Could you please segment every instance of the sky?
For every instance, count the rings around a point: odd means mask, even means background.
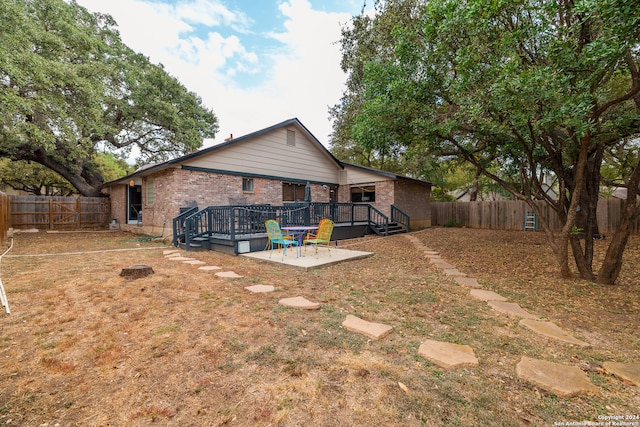
[[[218,118],[219,130],[214,140],[205,141],[203,148],[222,142],[231,135],[239,137],[295,117],[299,119],[316,138],[328,148],[331,125],[328,109],[339,102],[347,78],[340,68],[340,32],[342,27],[363,10],[366,0],[91,0],[76,0],[90,11],[110,14],[116,21],[123,42],[134,50],[147,56],[154,63],[160,63],[190,91],[201,97],[205,106],[213,111]],[[370,9],[373,1],[365,6]]]

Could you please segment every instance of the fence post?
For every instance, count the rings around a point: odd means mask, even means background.
[[[49,201],[49,228],[51,231],[54,227],[53,210],[53,201],[51,198]]]
[[[75,208],[76,214],[76,228],[81,228],[81,209],[80,198],[76,198],[76,210]]]

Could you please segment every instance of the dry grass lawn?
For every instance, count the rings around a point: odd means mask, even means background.
[[[603,361],[640,362],[640,236],[630,242],[619,284],[611,287],[558,279],[554,260],[541,233],[435,228],[413,234],[460,270],[478,279],[481,284],[592,344],[591,348],[581,348],[546,339],[519,325],[518,320],[497,313],[439,272],[405,236],[339,242],[343,247],[375,252],[374,256],[309,272],[214,252],[190,252],[189,256],[240,274],[242,279],[224,279],[185,263],[167,260],[162,251],[170,247],[121,232],[17,234],[13,250],[2,259],[1,274],[12,313],[0,316],[0,426],[441,426],[550,426],[555,422],[598,421],[601,415],[640,415],[640,389],[604,371]],[[525,356],[581,367],[600,391],[597,395],[562,398],[517,378],[514,367]],[[426,338],[471,345],[480,362],[479,366],[449,370],[440,368],[417,354],[419,346]],[[347,314],[393,326],[394,332],[378,342],[345,330],[341,325]],[[279,298],[298,296],[323,303],[319,311],[302,311],[278,305]],[[119,276],[122,268],[137,264],[150,264],[156,274],[130,281]],[[275,285],[275,293],[253,295],[243,287],[256,284]],[[600,258],[606,241],[596,243]]]

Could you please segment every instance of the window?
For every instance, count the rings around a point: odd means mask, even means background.
[[[253,192],[253,178],[243,178],[242,183],[242,191],[245,192]]]
[[[146,204],[149,206],[153,205],[155,200],[154,180],[151,178],[146,180],[146,186],[146,200]]]
[[[305,185],[303,184],[287,183],[283,183],[282,189],[282,193],[283,201],[288,202],[300,201],[304,201],[305,191]]]
[[[295,146],[295,131],[291,130],[287,130],[287,145],[291,146]]]
[[[375,185],[365,185],[361,186],[351,186],[351,202],[359,202],[370,203],[375,202]]]

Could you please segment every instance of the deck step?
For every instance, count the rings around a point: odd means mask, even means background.
[[[375,234],[382,236],[386,236],[405,233],[408,232],[404,226],[397,223],[388,223],[386,234],[383,226],[371,226],[371,228]]]
[[[186,244],[183,242],[179,243],[179,247],[182,249],[193,251],[197,251],[208,250],[208,245],[209,244],[205,245],[198,243],[193,243],[193,239],[191,244],[190,242],[189,249],[186,248]]]

